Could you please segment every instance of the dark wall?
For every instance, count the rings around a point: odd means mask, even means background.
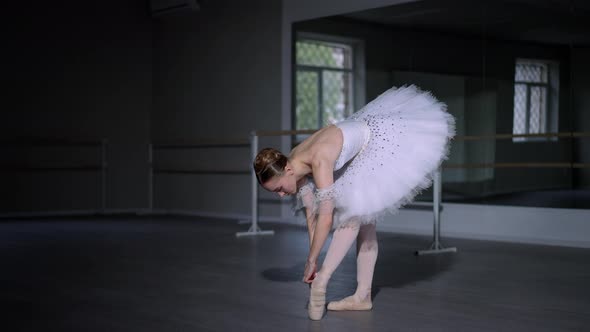
[[[152,141],[157,142],[181,142],[185,143],[216,142],[229,143],[247,141],[252,130],[277,129],[281,127],[281,2],[272,0],[242,1],[221,0],[204,2],[200,11],[191,15],[168,17],[157,20],[154,26],[154,111],[152,115]],[[196,210],[222,214],[233,213],[248,214],[250,209],[250,146],[223,148],[205,148],[186,150],[159,150],[154,156],[155,167],[181,169],[204,170],[199,174],[155,174],[154,203],[155,208]],[[228,174],[224,171],[237,171],[242,173]]]
[[[35,137],[43,140],[92,141],[108,140],[107,208],[144,208],[147,203],[145,192],[147,175],[146,146],[149,135],[149,116],[151,109],[152,79],[152,25],[146,2],[142,0],[86,2],[57,0],[10,3],[5,10],[6,18],[3,22],[3,54],[8,58],[3,75],[8,84],[1,112],[0,137],[3,141],[24,141]],[[14,171],[3,169],[0,190],[0,212],[93,209],[100,207],[100,173],[95,171]],[[100,161],[100,148],[45,147],[16,147],[11,143],[2,145],[2,165],[39,166],[62,166],[98,165]]]
[[[108,162],[106,208],[110,210],[134,210],[149,207],[149,143],[191,143],[203,141],[247,141],[251,130],[280,128],[281,58],[281,2],[266,0],[245,3],[239,0],[203,1],[199,11],[184,11],[153,18],[148,7],[149,1],[139,0],[123,2],[108,0],[94,3],[66,1],[13,4],[6,11],[15,14],[11,21],[4,20],[4,52],[8,54],[7,88],[0,124],[2,183],[0,187],[0,213],[93,210],[102,208],[101,173],[95,169],[101,162],[100,141],[107,140],[106,158]],[[156,167],[211,170],[200,174],[154,174],[154,208],[199,210],[215,213],[248,213],[250,185],[249,170],[250,152],[248,146],[233,148],[154,152]],[[32,139],[46,141],[98,142],[99,147],[48,146],[40,147],[21,144]],[[27,168],[65,167],[91,166],[91,169],[31,170]],[[224,174],[228,170],[239,170],[239,174]]]

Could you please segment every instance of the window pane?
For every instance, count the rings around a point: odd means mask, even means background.
[[[547,74],[547,65],[539,62],[535,63],[523,61],[517,62],[515,73],[515,81],[520,82],[545,83],[547,83],[548,79]]]
[[[318,72],[306,71],[299,70],[296,74],[296,129],[315,129],[319,128],[318,115],[319,111],[318,98]]]
[[[544,132],[545,119],[546,95],[546,88],[542,87],[530,87],[530,108],[529,129],[529,133],[540,133]]]
[[[332,124],[342,120],[348,116],[351,112],[352,106],[352,85],[351,74],[343,72],[329,71],[323,71],[323,125]]]
[[[550,91],[557,91],[556,87],[556,65],[551,62],[531,59],[517,59],[515,69],[514,121],[513,133],[536,134],[546,133],[551,128],[555,125],[547,123],[549,117],[548,112],[555,112],[558,110],[551,111],[551,105],[548,104]],[[539,138],[516,138],[512,141],[518,141],[539,140]],[[551,98],[558,99],[557,93],[552,93]],[[549,81],[550,75],[550,70],[553,77],[551,82]]]
[[[526,130],[526,85],[522,84],[515,84],[514,101],[514,117],[513,124],[514,122],[513,130],[513,134],[524,134]],[[514,141],[523,140],[520,136],[519,138],[514,138]]]
[[[335,68],[348,69],[352,69],[352,56],[351,47],[347,45],[343,45],[332,43],[323,43],[304,40],[296,42],[296,61],[297,65],[303,65]]]

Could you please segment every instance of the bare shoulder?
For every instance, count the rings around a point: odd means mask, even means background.
[[[342,147],[342,143],[343,139],[341,131],[338,127],[333,125],[326,127],[319,131],[317,136],[313,142],[310,149],[313,154],[313,158],[316,160],[321,160],[330,162],[335,162],[339,155]]]
[[[342,147],[342,134],[339,128],[333,125],[330,125],[319,130],[295,147],[290,153],[290,157],[300,160],[307,164],[311,164],[320,162],[329,164],[335,162],[339,155]]]

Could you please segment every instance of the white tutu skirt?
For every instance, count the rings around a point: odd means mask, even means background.
[[[435,99],[431,94],[412,85],[388,90],[346,120],[364,121],[371,131],[368,140],[360,152],[341,168],[334,173],[334,183],[330,189],[330,197],[334,205],[333,228],[358,224],[373,223],[387,213],[394,213],[402,206],[412,201],[417,194],[431,185],[433,173],[447,157],[449,152],[449,143],[455,132],[455,122],[453,117],[446,112],[446,105]]]

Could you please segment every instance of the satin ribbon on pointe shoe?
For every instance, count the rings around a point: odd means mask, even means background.
[[[308,306],[308,315],[311,320],[319,320],[322,318],[325,311],[325,302],[326,288],[324,288],[317,286],[314,287],[314,283],[312,283],[310,293],[310,298]]]

